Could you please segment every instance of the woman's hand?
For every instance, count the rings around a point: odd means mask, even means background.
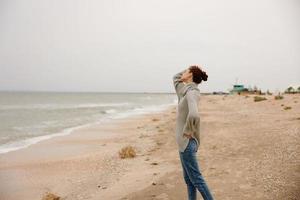
[[[184,133],[183,135],[190,139],[191,138],[192,138],[191,134]]]

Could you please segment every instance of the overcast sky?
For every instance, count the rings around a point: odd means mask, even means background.
[[[283,90],[290,85],[300,85],[300,0],[294,0],[194,0],[91,0],[87,1],[65,0],[0,0],[0,90],[78,91],[129,92],[174,92],[172,81],[173,75],[193,64],[201,65],[208,75],[208,81],[201,83],[199,87],[202,92],[227,91],[236,83],[243,84],[247,87],[255,85],[263,90],[269,89],[273,91]]]

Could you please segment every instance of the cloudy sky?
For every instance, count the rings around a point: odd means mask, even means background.
[[[208,75],[208,81],[199,85],[201,92],[226,91],[235,83],[243,84],[247,87],[255,85],[263,90],[269,89],[273,91],[283,90],[290,85],[300,84],[300,0],[197,0],[91,0],[87,1],[71,0],[0,0],[0,90],[63,91],[136,92],[174,92],[172,82],[173,75],[193,64],[201,65]]]

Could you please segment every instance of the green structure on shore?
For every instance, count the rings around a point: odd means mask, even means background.
[[[230,90],[230,94],[240,94],[242,92],[248,92],[248,89],[243,86],[245,85],[236,84],[232,86],[234,87],[232,88],[234,89]]]

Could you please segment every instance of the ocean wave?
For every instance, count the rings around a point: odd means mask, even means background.
[[[116,112],[118,111],[115,109],[110,109],[102,111],[102,113],[107,114],[117,113]]]
[[[111,109],[107,110],[106,111],[108,115],[104,118],[99,119],[95,122],[85,124],[74,127],[68,128],[65,129],[60,132],[41,136],[34,137],[19,141],[16,141],[0,145],[0,154],[6,153],[29,147],[29,146],[39,142],[45,140],[55,137],[62,136],[70,134],[73,130],[84,127],[105,122],[107,122],[110,120],[124,118],[132,116],[137,115],[156,112],[163,111],[163,110],[168,108],[171,106],[175,105],[174,101],[173,103],[158,105],[151,105],[147,106],[135,107],[133,109],[121,112],[116,112],[116,110],[115,109]],[[22,128],[20,127],[14,127],[17,128]]]
[[[67,135],[71,134],[71,132],[77,129],[84,127],[89,126],[93,124],[98,124],[100,121],[96,122],[95,122],[68,128],[65,129],[60,132],[52,134],[45,135],[28,138],[24,140],[17,141],[11,142],[4,144],[0,145],[0,154],[6,153],[29,147],[29,146],[37,143],[41,141],[49,139],[55,137]]]
[[[175,105],[174,101],[173,103],[157,105],[151,105],[142,107],[135,107],[132,109],[127,111],[121,112],[117,114],[110,116],[110,118],[115,119],[121,118],[125,118],[130,116],[143,114],[159,112],[160,111],[162,111],[170,107]]]
[[[21,105],[2,105],[0,106],[0,110],[7,110],[26,109],[51,109],[49,110],[56,109],[68,109],[87,108],[108,107],[120,107],[129,105],[132,103],[127,102],[123,102],[121,103],[108,103],[90,104],[64,104],[66,105],[60,104],[39,104]]]

